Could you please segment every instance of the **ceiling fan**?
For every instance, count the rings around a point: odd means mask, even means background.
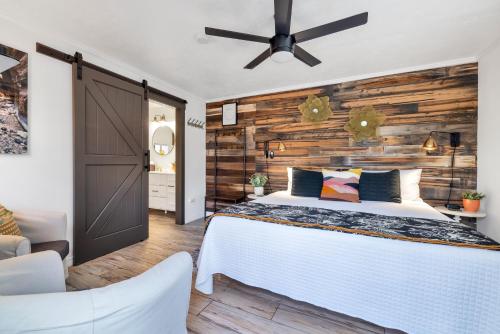
[[[275,16],[274,14],[275,26],[275,34],[272,38],[214,28],[205,27],[205,33],[208,35],[269,44],[270,46],[255,59],[245,66],[245,69],[253,69],[269,57],[277,62],[286,62],[294,57],[312,67],[322,62],[296,44],[366,24],[368,20],[368,13],[366,12],[349,17],[313,28],[292,34],[290,33],[292,6],[292,0],[274,0]]]

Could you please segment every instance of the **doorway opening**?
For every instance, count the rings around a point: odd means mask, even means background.
[[[185,225],[185,205],[184,201],[185,191],[185,173],[184,169],[185,155],[185,103],[181,103],[164,95],[157,94],[153,91],[149,95],[148,102],[149,156],[150,163],[148,177],[149,175],[148,207],[151,212],[168,216],[179,225]]]
[[[175,217],[176,209],[176,131],[176,107],[152,99],[149,99],[149,115],[148,117],[150,162],[149,173],[149,208],[152,213],[158,214],[159,211],[173,218]]]

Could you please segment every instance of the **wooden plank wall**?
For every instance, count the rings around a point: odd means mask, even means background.
[[[286,166],[295,166],[311,169],[357,167],[373,170],[423,168],[421,187],[422,198],[431,204],[442,204],[446,200],[451,179],[450,165],[452,149],[449,145],[449,135],[437,135],[440,148],[429,155],[421,147],[431,130],[461,132],[461,143],[456,155],[453,199],[458,201],[463,190],[476,189],[476,179],[478,72],[477,63],[468,64],[379,77],[307,89],[240,98],[238,100],[238,126],[247,126],[248,165],[247,169],[250,176],[254,172],[268,173],[270,177],[270,191],[286,190],[287,181]],[[379,129],[379,138],[356,144],[344,129],[351,107],[372,106],[386,115],[386,121]],[[327,121],[316,123],[302,123],[298,106],[311,94],[330,97],[333,114]],[[207,103],[207,194],[213,191],[213,136],[210,131],[221,127],[221,106],[234,100]],[[241,181],[231,180],[231,171],[240,157],[227,155],[218,167],[218,192],[223,193],[242,186]],[[288,149],[284,152],[277,151],[277,142],[271,143],[271,148],[275,150],[276,158],[265,160],[263,152],[264,141],[280,138]]]

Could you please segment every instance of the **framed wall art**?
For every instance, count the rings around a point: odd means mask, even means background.
[[[10,47],[0,44],[0,154],[22,154],[28,152],[28,96],[27,92],[28,84],[28,54]]]
[[[228,104],[224,104],[222,108],[222,125],[225,126],[232,125],[236,125],[237,123],[237,103],[230,103]]]

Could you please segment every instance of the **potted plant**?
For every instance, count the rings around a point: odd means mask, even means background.
[[[465,192],[463,195],[463,201],[464,211],[471,212],[475,212],[479,211],[480,205],[480,200],[486,196],[482,193],[477,192],[473,191],[475,192]]]
[[[263,196],[264,194],[264,187],[268,180],[267,176],[257,173],[253,174],[250,178],[250,183],[254,188],[254,194],[257,196]]]

